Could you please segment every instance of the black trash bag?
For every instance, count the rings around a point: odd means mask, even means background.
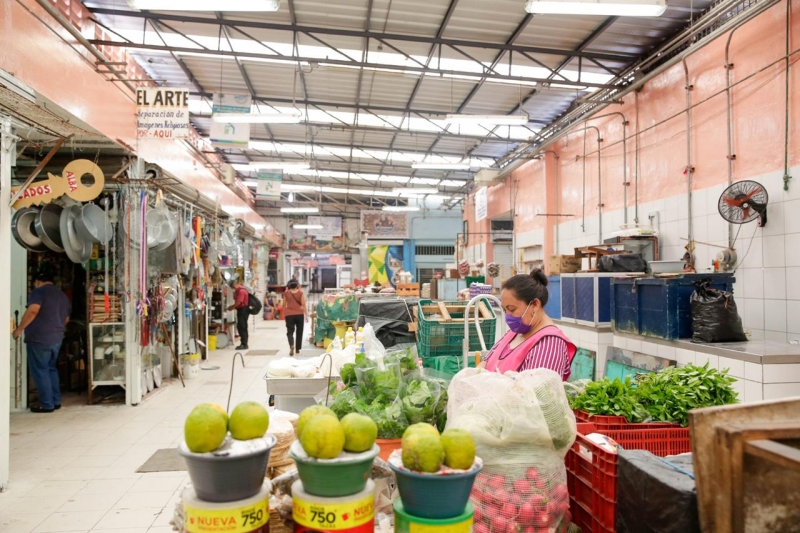
[[[698,343],[743,342],[747,341],[737,309],[733,294],[728,292],[711,288],[709,280],[704,280],[697,283],[697,289],[693,292],[690,300],[691,304],[693,334],[692,341]]]
[[[666,458],[668,464],[648,451],[640,450],[619,450],[618,453],[617,482],[618,486],[617,495],[616,533],[701,533],[695,485],[691,455],[684,455]]]
[[[648,266],[641,253],[631,253],[629,254],[611,255],[601,256],[598,263],[599,272],[647,272]]]

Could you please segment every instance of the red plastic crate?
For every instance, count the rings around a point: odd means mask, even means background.
[[[639,424],[637,429],[616,430],[600,428],[592,424],[579,423],[576,440],[565,459],[573,519],[577,525],[581,527],[584,533],[614,533],[616,521],[617,481],[617,454],[605,450],[584,436],[593,433],[599,433],[614,439],[623,449],[638,450],[646,450],[661,457],[691,452],[689,429],[674,425],[660,428]]]
[[[602,430],[608,429],[613,430],[620,430],[635,429],[645,427],[650,429],[679,427],[677,423],[661,422],[654,422],[634,423],[628,422],[625,416],[591,415],[584,411],[578,410],[573,410],[577,423],[589,423]]]

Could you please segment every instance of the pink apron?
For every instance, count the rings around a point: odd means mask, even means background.
[[[495,372],[504,373],[508,371],[512,371],[516,372],[523,364],[527,355],[539,341],[546,337],[552,336],[560,338],[566,343],[568,359],[570,366],[578,348],[569,340],[559,328],[555,327],[545,327],[527,339],[517,347],[502,357],[508,345],[516,335],[513,331],[509,331],[494,347],[492,353],[486,360],[486,369]],[[568,378],[569,374],[564,378]]]

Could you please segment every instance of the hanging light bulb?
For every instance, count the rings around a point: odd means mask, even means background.
[[[293,203],[295,198],[293,191],[288,194],[288,201],[289,203]]]

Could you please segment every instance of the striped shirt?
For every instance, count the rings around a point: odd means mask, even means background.
[[[569,378],[571,371],[567,345],[563,339],[555,336],[545,336],[529,351],[518,371],[519,372],[540,368],[544,368],[552,370],[561,376],[565,381]],[[505,351],[501,354],[501,358],[506,357],[513,349],[507,344]],[[547,328],[551,327],[555,328],[557,326],[547,326]],[[491,351],[487,358],[492,356]]]

